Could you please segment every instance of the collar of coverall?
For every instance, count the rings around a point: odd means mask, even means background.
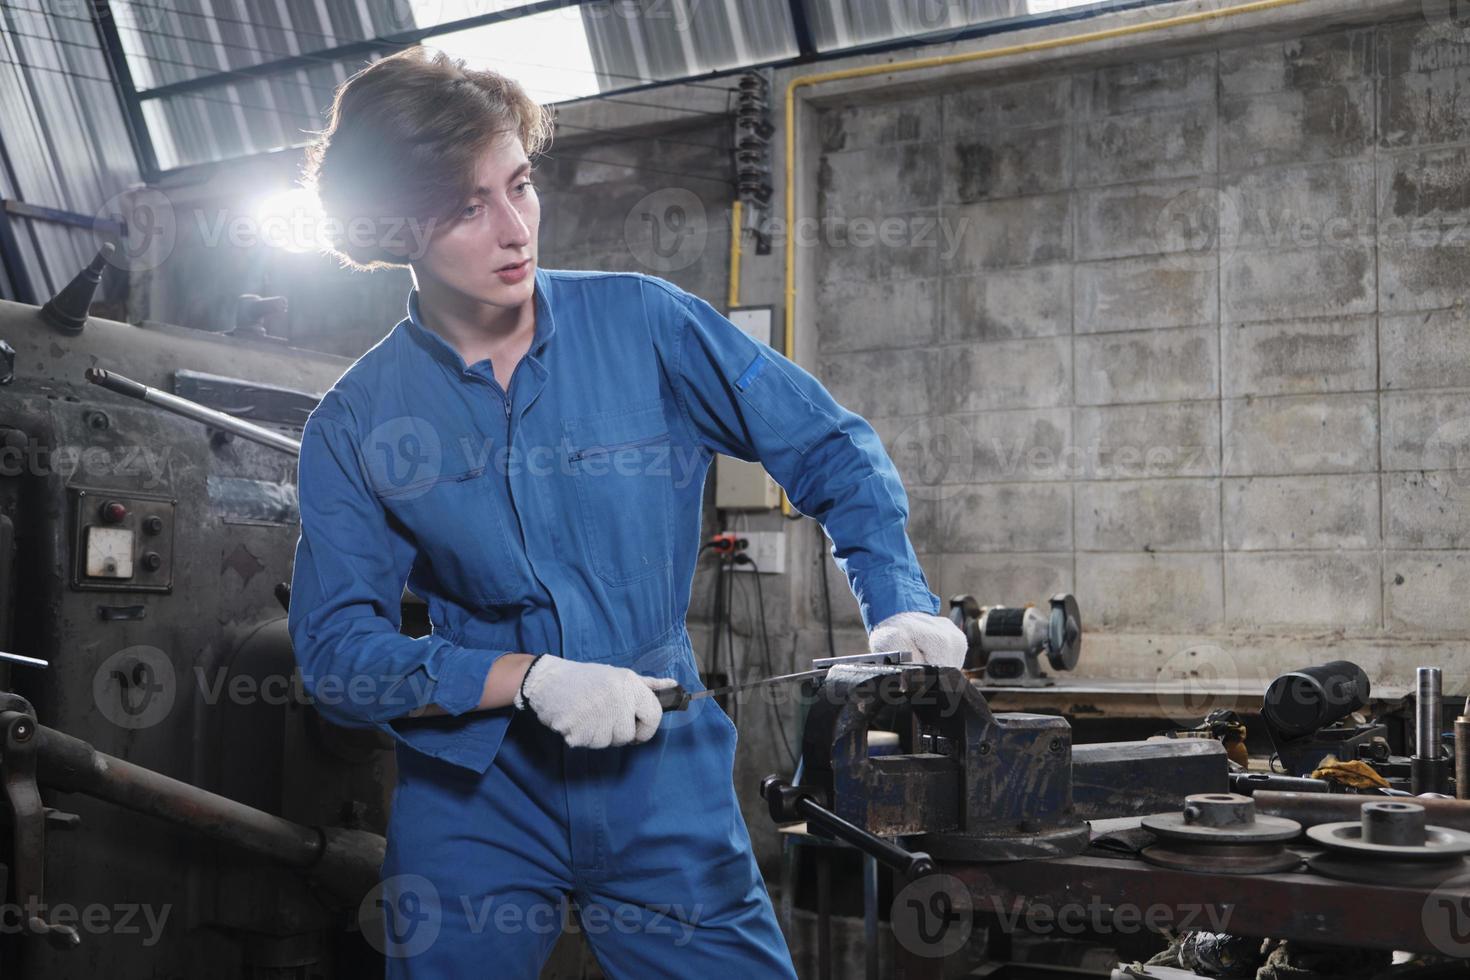
[[[414,285],[408,294],[407,306],[409,333],[419,345],[450,368],[461,373],[468,373],[469,369],[460,353],[442,337],[424,325],[419,314],[419,291]],[[535,286],[533,295],[536,306],[535,334],[528,354],[538,354],[555,332],[555,322],[549,301],[550,278],[538,262],[534,271]]]

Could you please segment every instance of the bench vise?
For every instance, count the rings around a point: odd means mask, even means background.
[[[832,668],[813,694],[802,736],[803,759],[800,786],[771,775],[761,788],[776,823],[806,820],[811,831],[840,838],[910,875],[926,862],[997,862],[1065,857],[1080,853],[1090,841],[1088,819],[1178,808],[1187,793],[1228,790],[1225,747],[1211,740],[1156,740],[1079,746],[1075,754],[1068,720],[1056,715],[993,712],[976,684],[962,670],[924,665],[865,665]],[[893,837],[919,850],[895,861]]]

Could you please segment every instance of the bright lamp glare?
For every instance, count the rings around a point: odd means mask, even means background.
[[[260,200],[253,213],[259,242],[293,253],[305,253],[324,249],[326,241],[323,228],[324,216],[317,197],[305,188],[295,187]]]

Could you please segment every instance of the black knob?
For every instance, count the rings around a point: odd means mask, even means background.
[[[144,520],[143,525],[144,530],[150,534],[160,534],[163,528],[163,519],[157,515],[150,515]]]
[[[151,571],[156,571],[162,566],[162,559],[159,553],[150,551],[145,553],[142,557],[142,563],[146,570]]]

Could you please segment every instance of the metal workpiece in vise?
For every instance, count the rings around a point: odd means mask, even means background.
[[[835,816],[876,837],[913,836],[912,843],[935,858],[964,861],[1003,861],[1078,854],[1086,845],[1090,831],[1073,806],[1071,728],[1063,717],[1025,713],[994,714],[977,687],[958,669],[921,665],[832,668],[810,706],[803,735],[803,784],[829,803]],[[870,753],[869,734],[876,731],[897,732],[898,752],[889,754]]]
[[[75,927],[45,921],[44,912],[47,908],[44,891],[45,841],[48,824],[58,829],[72,829],[80,822],[78,815],[43,806],[36,778],[38,726],[33,708],[24,698],[0,690],[0,764],[3,768],[5,791],[10,805],[12,822],[13,864],[11,869],[12,899],[21,911],[22,929],[25,933],[43,937],[60,948],[71,948],[80,944],[80,935]]]
[[[964,668],[984,671],[984,683],[991,685],[1038,686],[1054,683],[1040,668],[1043,654],[1054,672],[1073,671],[1080,656],[1082,629],[1079,607],[1073,594],[1061,593],[1051,597],[1045,610],[1029,605],[1023,607],[983,606],[971,595],[957,595],[950,600],[950,619],[965,633],[969,646]]]

